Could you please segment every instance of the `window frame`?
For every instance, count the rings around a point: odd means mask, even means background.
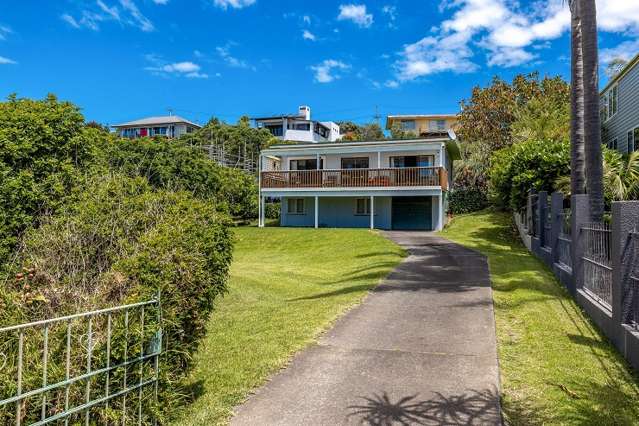
[[[415,119],[407,119],[403,120],[400,120],[400,129],[403,131],[413,131],[417,130],[417,124]]]
[[[606,115],[606,119],[603,121],[606,122],[613,118],[619,111],[619,90],[618,83],[615,83],[604,95],[606,102],[605,101]]]
[[[288,198],[287,201],[287,215],[305,215],[306,213],[306,206],[305,199],[303,198]],[[295,208],[291,210],[291,206],[294,204]],[[302,207],[300,210],[300,202]]]
[[[370,167],[370,157],[341,157],[340,160],[340,165],[341,169],[345,170],[360,169],[369,169]],[[366,163],[366,167],[345,167],[344,165],[344,161],[346,160],[351,160],[355,162],[356,163],[360,161],[364,161],[364,159]]]
[[[631,129],[627,131],[627,145],[626,149],[627,153],[632,153],[635,149],[635,145],[634,132],[635,128],[631,128]]]

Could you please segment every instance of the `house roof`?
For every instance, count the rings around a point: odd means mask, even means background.
[[[126,127],[153,126],[157,125],[174,124],[188,124],[198,128],[203,127],[179,116],[172,115],[170,116],[158,116],[145,118],[124,123],[113,125],[111,126],[115,128]]]
[[[280,115],[276,115],[261,117],[251,117],[252,120],[263,121],[261,120],[266,120],[285,119],[283,118],[292,119],[299,119],[306,120],[304,115],[296,114],[278,114]]]
[[[605,87],[600,91],[600,95],[603,95],[609,88],[626,74],[632,69],[639,63],[639,54],[637,54],[623,67],[621,71],[608,81]]]
[[[438,135],[438,137],[402,139],[391,139],[347,142],[323,142],[319,143],[309,142],[297,142],[294,144],[279,144],[273,145],[261,152],[265,155],[280,155],[280,151],[285,151],[289,150],[293,151],[309,149],[321,149],[351,148],[403,144],[437,143],[445,145],[450,154],[452,159],[460,159],[460,153],[455,133],[451,130],[444,135]]]

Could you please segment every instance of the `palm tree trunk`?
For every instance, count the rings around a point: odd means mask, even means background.
[[[585,159],[584,136],[584,114],[583,83],[582,41],[581,28],[580,0],[571,0],[569,3],[571,11],[571,124],[570,128],[571,150],[571,194],[581,194],[585,193]]]
[[[578,0],[581,4],[582,53],[584,80],[584,116],[585,152],[587,179],[587,191],[589,195],[591,220],[599,222],[603,219],[604,207],[603,180],[603,166],[602,161],[599,87],[598,50],[596,13],[595,0]]]

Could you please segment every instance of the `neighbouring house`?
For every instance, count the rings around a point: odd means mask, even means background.
[[[160,136],[171,138],[177,138],[185,134],[191,133],[203,127],[183,118],[175,115],[166,116],[150,117],[129,122],[118,124],[112,126],[120,137],[134,138]]]
[[[310,106],[299,106],[297,114],[285,114],[263,117],[257,117],[251,118],[256,128],[264,128],[268,130],[276,137],[282,140],[304,142],[333,142],[340,139],[340,130],[339,125],[331,121],[320,122],[311,119],[311,111]]]
[[[639,53],[613,77],[609,81],[600,93],[600,115],[602,126],[602,142],[612,149],[616,149],[625,154],[639,149]]]
[[[417,137],[434,136],[444,134],[450,130],[456,130],[457,120],[457,115],[453,114],[419,114],[415,115],[388,115],[386,121],[386,129],[389,130],[396,126],[403,131],[412,133]]]
[[[260,157],[260,226],[264,226],[265,200],[277,198],[281,200],[280,226],[317,227],[366,227],[382,229],[399,229],[440,230],[446,224],[447,198],[448,190],[451,185],[453,161],[460,158],[459,148],[453,130],[443,136],[413,139],[328,143],[302,143],[291,145],[275,145],[262,151]]]

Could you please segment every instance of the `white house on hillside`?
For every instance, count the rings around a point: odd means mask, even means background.
[[[191,133],[201,128],[201,126],[183,118],[178,116],[171,115],[171,116],[150,117],[129,122],[119,124],[111,126],[122,137],[134,138],[158,136],[164,136],[170,138],[178,138],[184,134]]]
[[[309,106],[300,106],[297,114],[285,114],[263,117],[256,117],[252,118],[256,127],[268,129],[274,136],[282,140],[296,141],[301,142],[333,142],[340,139],[340,130],[338,125],[331,121],[326,122],[314,121],[311,118],[311,110]]]
[[[448,190],[452,184],[453,161],[461,157],[454,132],[450,131],[444,136],[410,139],[330,143],[300,143],[293,145],[274,145],[262,151],[260,157],[260,226],[264,226],[265,200],[276,198],[281,199],[280,226],[333,227],[367,227],[381,229],[398,229],[441,230],[447,219]]]

